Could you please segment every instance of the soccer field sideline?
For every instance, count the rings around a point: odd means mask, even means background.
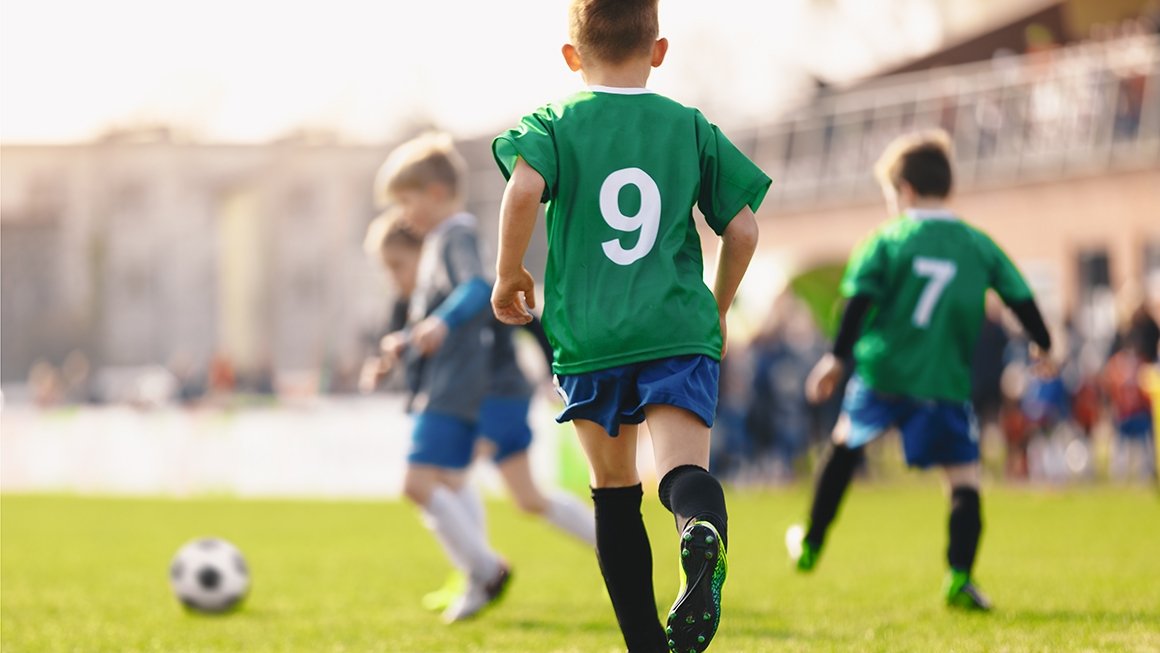
[[[412,509],[397,502],[106,499],[7,494],[1,497],[3,598],[0,619],[4,651],[197,651],[623,651],[592,555],[496,500],[488,504],[492,538],[516,570],[512,590],[499,607],[475,621],[449,628],[418,607],[418,597],[441,583],[448,568]],[[951,614],[938,603],[945,535],[945,502],[936,484],[925,480],[854,487],[814,577],[799,577],[789,570],[780,541],[784,528],[807,509],[804,488],[766,493],[731,492],[731,571],[721,634],[711,651],[1160,651],[1160,564],[1160,505],[1151,490],[1088,488],[1060,491],[997,489],[984,494],[985,531],[978,576],[998,607],[988,616]],[[239,545],[253,569],[254,592],[241,612],[221,619],[186,616],[168,591],[165,568],[177,547],[191,537],[208,534],[223,536]],[[645,502],[660,609],[666,608],[676,588],[675,535],[670,517],[653,499]]]

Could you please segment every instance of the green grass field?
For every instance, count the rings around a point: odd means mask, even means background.
[[[420,595],[441,583],[448,567],[411,508],[401,503],[264,502],[231,500],[146,500],[5,496],[0,499],[2,526],[2,648],[5,653],[89,652],[257,652],[623,651],[592,553],[517,513],[505,501],[489,503],[492,539],[516,569],[513,585],[503,604],[473,622],[447,628],[417,606]],[[1160,500],[1147,490],[1079,489],[1065,491],[995,490],[984,494],[985,534],[977,576],[998,607],[990,616],[949,613],[939,602],[945,530],[944,499],[933,479],[886,486],[857,486],[844,508],[818,572],[809,578],[795,575],[784,560],[783,529],[806,509],[805,490],[730,495],[732,549],[724,619],[712,651],[1160,651]],[[255,583],[242,612],[219,618],[185,615],[169,592],[166,575],[169,558],[185,539],[211,533],[233,540],[248,556]],[[664,610],[676,589],[675,534],[669,517],[652,497],[646,514],[654,548],[658,597]]]

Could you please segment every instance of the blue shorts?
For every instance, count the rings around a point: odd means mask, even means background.
[[[448,469],[460,470],[468,467],[473,457],[477,430],[477,425],[458,417],[439,412],[423,411],[416,416],[412,434],[412,447],[408,457],[408,463],[427,465]]]
[[[532,434],[527,418],[530,403],[529,399],[487,397],[482,401],[478,423],[473,423],[445,413],[426,411],[416,416],[412,436],[412,448],[407,462],[449,469],[466,469],[473,459],[477,437],[481,436],[493,442],[496,448],[493,458],[497,464],[513,455],[527,450],[532,440]]]
[[[510,398],[486,397],[482,404],[478,429],[479,435],[495,444],[496,449],[492,459],[497,463],[501,463],[511,456],[526,451],[532,442],[532,431],[528,423],[530,400],[525,398]]]
[[[676,406],[694,413],[710,428],[713,424],[718,400],[719,382],[719,362],[705,355],[689,355],[642,362],[574,375],[559,375],[557,382],[566,404],[557,421],[561,423],[577,419],[594,421],[614,437],[618,436],[620,424],[641,424],[645,418],[644,406],[660,404]]]
[[[850,431],[846,444],[852,448],[864,446],[893,426],[897,426],[901,432],[906,461],[909,466],[923,468],[938,465],[956,465],[979,461],[979,431],[970,401],[962,402],[927,400],[904,396],[882,395],[864,385],[859,377],[855,376],[849,382],[841,410],[851,419]]]

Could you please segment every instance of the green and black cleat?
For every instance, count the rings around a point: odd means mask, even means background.
[[[728,567],[725,548],[717,531],[709,522],[695,521],[685,528],[681,540],[680,576],[682,589],[669,612],[666,630],[670,652],[679,653],[700,653],[706,650],[718,628],[721,616],[722,588],[725,582]]]
[[[953,570],[948,574],[943,590],[946,603],[948,607],[970,611],[986,612],[991,610],[992,605],[985,595],[971,582],[969,573]]]

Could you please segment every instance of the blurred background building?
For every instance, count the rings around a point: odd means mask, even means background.
[[[234,142],[161,120],[114,128],[79,142],[0,144],[0,316],[0,382],[9,401],[48,392],[95,400],[120,400],[153,373],[156,393],[165,400],[227,390],[272,395],[354,392],[362,356],[374,350],[391,294],[384,277],[360,249],[364,231],[375,213],[369,190],[376,168],[393,146],[419,129],[401,126],[394,137],[357,138],[336,128],[303,128],[271,141]],[[818,279],[831,287],[850,249],[886,216],[870,168],[888,141],[910,130],[939,126],[952,134],[956,149],[957,211],[1001,242],[1035,285],[1055,328],[1107,346],[1116,338],[1124,287],[1144,298],[1160,289],[1160,4],[1135,0],[1089,0],[1002,2],[892,0],[874,13],[898,30],[867,31],[864,60],[841,67],[814,53],[812,66],[765,115],[730,112],[707,90],[682,99],[720,109],[731,136],[775,181],[761,212],[762,244],[740,300],[753,325],[763,322],[786,287],[800,295],[822,330],[832,314],[833,296],[809,290]],[[493,240],[502,182],[490,154],[490,138],[520,113],[486,129],[456,129],[471,170],[468,208],[483,220],[482,233]],[[838,15],[856,23],[860,9],[844,0],[802,0],[800,16],[816,25]],[[444,121],[437,112],[409,122]],[[543,263],[542,235],[534,257]],[[763,327],[747,329],[760,340]],[[745,85],[762,86],[751,74]],[[896,33],[906,44],[889,44]]]

